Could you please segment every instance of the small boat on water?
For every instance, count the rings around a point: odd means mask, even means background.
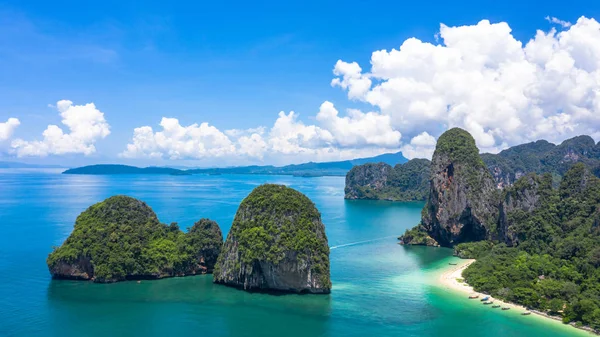
[[[480,296],[475,294],[473,295],[471,295],[467,298],[472,299],[476,299]]]
[[[531,312],[527,311],[522,313],[520,314],[522,315],[531,315]]]
[[[488,301],[490,297],[488,296],[486,296],[481,299],[482,302],[487,301]]]
[[[510,307],[503,307],[502,310],[510,310]]]
[[[450,262],[449,265],[457,265],[457,263]]]
[[[492,308],[498,308],[501,306],[499,305],[493,305]]]
[[[487,301],[482,304],[486,305],[489,305],[495,303],[492,301]]]

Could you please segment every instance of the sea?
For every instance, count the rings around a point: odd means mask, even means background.
[[[284,336],[288,337],[335,336],[482,336],[489,337],[580,336],[589,334],[555,321],[492,308],[467,299],[467,295],[446,289],[438,284],[439,274],[456,259],[448,248],[399,246],[397,237],[418,223],[423,202],[358,201],[344,200],[344,178],[243,175],[203,175],[181,176],[157,175],[114,175],[110,176],[64,175],[56,170],[33,170],[1,169],[0,174],[0,336]],[[187,228],[203,217],[217,221],[226,237],[240,202],[257,186],[265,183],[283,184],[301,191],[312,199],[321,213],[330,245],[331,276],[333,287],[331,295],[274,295],[251,293],[213,284],[211,275],[194,276],[150,281],[98,284],[82,281],[51,280],[46,264],[47,255],[67,238],[79,213],[91,205],[113,195],[128,195],[145,201],[164,223],[177,222],[181,228]]]

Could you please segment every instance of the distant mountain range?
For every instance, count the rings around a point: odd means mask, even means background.
[[[342,161],[316,163],[312,162],[301,164],[289,165],[278,167],[270,165],[266,166],[246,166],[223,168],[187,169],[187,170],[163,167],[150,167],[142,168],[125,165],[115,165],[109,164],[93,165],[70,169],[66,170],[63,174],[111,175],[118,174],[158,174],[179,175],[202,174],[216,175],[225,174],[253,174],[276,175],[290,175],[307,177],[318,176],[344,176],[352,167],[366,163],[381,162],[391,165],[408,162],[408,159],[403,156],[401,152],[378,155],[379,156]]]

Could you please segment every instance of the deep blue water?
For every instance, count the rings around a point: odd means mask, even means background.
[[[137,335],[160,336],[180,335],[233,336],[492,336],[564,336],[580,334],[574,329],[544,322],[540,319],[495,311],[466,300],[464,295],[451,293],[435,285],[436,273],[453,259],[450,249],[398,246],[396,237],[419,221],[422,203],[399,203],[343,200],[343,177],[303,178],[298,177],[225,175],[221,176],[90,176],[62,175],[52,172],[1,170],[0,175],[0,336],[126,336]],[[126,194],[143,200],[153,208],[163,223],[178,222],[183,229],[204,216],[217,221],[226,236],[240,201],[256,186],[265,182],[285,184],[301,191],[314,201],[322,214],[331,248],[331,266],[333,290],[331,295],[278,296],[254,294],[212,284],[210,275],[140,282],[125,282],[107,285],[73,281],[52,281],[44,261],[54,245],[60,245],[69,234],[77,215],[92,204],[115,194]]]

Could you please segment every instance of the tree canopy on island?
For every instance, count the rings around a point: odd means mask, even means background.
[[[552,177],[549,173],[542,176],[533,176],[541,184],[537,185],[538,206],[529,212],[520,209],[508,213],[512,230],[516,236],[516,243],[511,247],[499,241],[488,241],[458,244],[455,248],[458,256],[478,259],[462,273],[467,282],[479,291],[535,309],[562,316],[564,322],[580,322],[596,329],[600,328],[600,256],[600,180],[591,174],[584,164],[579,163],[567,171],[558,188],[552,188]],[[527,177],[523,177],[503,193],[506,195],[527,187]]]
[[[201,219],[186,233],[182,232],[176,222],[169,225],[162,224],[150,207],[140,200],[125,196],[113,196],[88,208],[78,216],[72,233],[61,246],[56,248],[48,257],[47,262],[52,275],[57,278],[68,278],[91,279],[97,282],[110,282],[141,278],[155,278],[208,272],[212,270],[222,244],[222,235],[217,223],[207,219]]]

